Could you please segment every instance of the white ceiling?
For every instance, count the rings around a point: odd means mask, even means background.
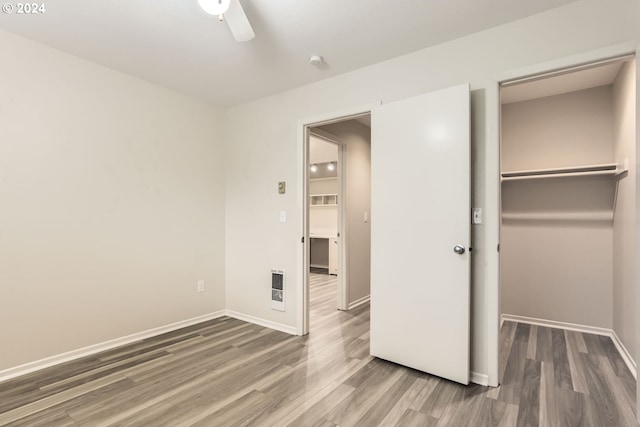
[[[604,65],[563,74],[556,75],[551,77],[534,80],[502,88],[501,93],[501,103],[506,104],[534,99],[602,86],[612,84],[615,80],[624,62],[620,61]]]
[[[233,105],[293,88],[518,19],[575,1],[571,0],[266,0],[240,0],[257,36],[251,42],[239,43],[234,41],[226,24],[201,11],[195,0],[56,0],[45,3],[46,13],[39,15],[0,14],[0,28],[166,87],[191,94],[221,106]],[[316,53],[324,56],[327,67],[315,68],[307,63],[308,56]]]

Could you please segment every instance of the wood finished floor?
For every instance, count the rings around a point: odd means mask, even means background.
[[[635,382],[609,338],[506,322],[501,331],[501,355],[504,378],[502,387],[463,386],[384,361],[369,357],[369,308],[365,305],[348,312],[336,311],[335,277],[314,274],[311,279],[311,334],[305,337],[296,337],[226,317],[214,320],[54,367],[0,384],[0,425],[29,426],[419,426],[634,426]]]

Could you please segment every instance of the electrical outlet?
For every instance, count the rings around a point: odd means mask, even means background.
[[[205,290],[205,281],[203,280],[199,280],[197,283],[197,292],[204,292]]]

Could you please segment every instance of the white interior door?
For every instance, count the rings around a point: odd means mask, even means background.
[[[372,111],[372,189],[371,308],[371,355],[465,384],[469,383],[469,367],[470,255],[468,250],[470,241],[470,104],[468,83],[450,88],[383,105]],[[460,255],[453,250],[459,245],[465,249]]]

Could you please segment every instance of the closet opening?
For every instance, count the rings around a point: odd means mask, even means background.
[[[370,280],[370,114],[366,114],[308,126],[307,145],[306,196],[306,224],[308,243],[305,247],[304,259],[309,262],[304,285],[307,292],[306,316],[309,333],[325,330],[340,319],[336,316],[338,310],[349,311],[365,305],[368,310]]]
[[[630,55],[502,83],[500,87],[500,311],[501,315],[499,378],[502,386],[499,392],[508,395],[511,384],[527,382],[530,373],[539,378],[539,386],[555,391],[557,399],[572,398],[571,393],[583,393],[579,398],[596,408],[603,403],[595,401],[593,378],[604,378],[603,383],[629,404],[620,410],[624,420],[635,417],[628,411],[635,406],[635,371],[637,327],[635,244],[636,228],[636,59]],[[547,419],[544,424],[559,424],[558,420]],[[551,409],[544,415],[552,418]],[[550,401],[540,405],[555,405]]]

